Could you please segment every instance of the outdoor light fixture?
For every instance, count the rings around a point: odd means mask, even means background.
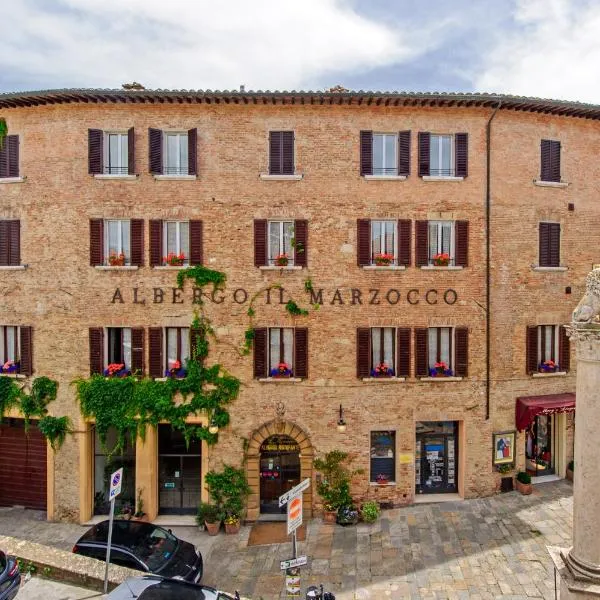
[[[340,403],[339,412],[339,418],[337,424],[337,428],[340,433],[342,433],[346,431],[346,423],[343,417],[343,408],[341,404]]]
[[[211,421],[208,428],[210,434],[215,434],[218,432],[219,428],[217,424],[216,424],[214,420],[211,420]]]

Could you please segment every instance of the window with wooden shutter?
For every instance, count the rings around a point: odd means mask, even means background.
[[[23,375],[29,376],[33,374],[32,353],[32,327],[28,326],[19,326],[20,344],[20,358],[19,373]]]
[[[268,365],[267,354],[267,328],[254,328],[254,335],[253,345],[254,353],[253,361],[254,371],[254,378],[266,378],[268,373],[267,369]]]
[[[429,263],[428,235],[429,230],[428,221],[415,221],[415,240],[416,266],[427,266]]]
[[[203,222],[200,220],[191,220],[189,223],[189,233],[190,237],[189,242],[190,250],[189,261],[190,265],[203,265]]]
[[[163,174],[163,134],[162,130],[149,128],[149,165],[150,173],[155,174]]]
[[[372,174],[375,176],[397,176],[399,163],[398,152],[399,141],[397,133],[374,133],[372,135]]]
[[[469,230],[469,225],[468,221],[455,221],[455,251],[454,264],[457,266],[467,267],[468,265]]]
[[[419,176],[430,176],[430,132],[419,132],[418,136],[419,156]]]
[[[187,138],[188,144],[188,175],[197,175],[197,128],[193,128],[188,130],[188,134]]]
[[[396,375],[399,377],[410,377],[411,359],[410,361],[411,353],[411,328],[399,328],[396,330],[397,342],[397,364]]]
[[[10,265],[9,251],[10,243],[10,232],[9,221],[4,220],[0,220],[0,265],[6,266]]]
[[[357,366],[357,378],[368,378],[370,375],[371,347],[371,332],[370,328],[357,328],[356,356]]]
[[[160,327],[151,327],[149,330],[149,374],[151,378],[163,378],[163,329]]]
[[[540,178],[542,181],[555,182],[560,182],[560,156],[561,146],[559,141],[549,140],[541,140],[541,169]]]
[[[128,137],[128,175],[135,175],[135,136],[134,127],[129,128],[127,133]]]
[[[526,334],[526,372],[530,374],[534,373],[538,371],[538,326],[528,326]]]
[[[20,249],[20,220],[4,220],[0,222],[0,265],[5,266],[18,266],[21,264]]]
[[[90,364],[90,375],[98,374],[102,374],[104,370],[104,333],[103,328],[96,327],[94,328],[89,328],[89,342]]]
[[[415,328],[415,375],[418,377],[427,377],[429,374],[428,359],[428,328]]]
[[[359,266],[366,266],[371,264],[371,236],[370,219],[357,219],[357,262]]]
[[[269,174],[276,175],[293,175],[295,171],[294,158],[294,131],[271,131],[269,137]]]
[[[298,378],[308,378],[308,328],[295,328],[294,334],[295,338],[294,349],[294,356],[293,375]]]
[[[539,267],[560,267],[560,223],[545,223],[543,222],[539,224]]]
[[[468,133],[455,133],[455,177],[462,177],[466,178],[468,175]]]
[[[100,266],[104,264],[104,233],[103,226],[104,224],[102,219],[90,219],[90,266]]]
[[[0,374],[5,373],[20,373],[20,368],[21,353],[20,346],[21,339],[18,326],[10,326],[0,326]]]
[[[560,333],[559,356],[559,365],[560,371],[566,372],[570,371],[570,341],[565,327],[560,325]]]
[[[410,156],[411,134],[411,130],[400,131],[398,137],[398,176],[410,176]]]
[[[398,253],[397,264],[408,267],[411,263],[412,222],[409,220],[398,220]]]
[[[19,178],[19,135],[9,135],[4,139],[4,143],[0,153],[0,177],[13,178]]]
[[[131,370],[133,375],[143,375],[145,368],[145,359],[144,336],[144,328],[131,328]]]
[[[104,132],[99,129],[88,129],[88,170],[89,174],[103,174],[103,158],[104,154],[103,147]]]
[[[163,231],[163,224],[162,220],[150,220],[149,223],[150,262],[150,267],[161,266],[163,263],[163,253],[162,249]]]
[[[296,220],[294,226],[294,263],[296,266],[307,267],[308,249],[308,220]]]
[[[361,176],[373,174],[373,167],[372,144],[373,132],[365,130],[360,132],[360,174]]]
[[[255,266],[259,267],[267,265],[267,221],[263,219],[258,220],[254,220],[254,252]]]
[[[144,265],[144,221],[141,219],[131,219],[130,223],[131,237],[131,265],[140,267]]]
[[[468,329],[466,328],[457,327],[454,332],[455,338],[455,365],[454,372],[456,376],[465,377],[468,375]]]

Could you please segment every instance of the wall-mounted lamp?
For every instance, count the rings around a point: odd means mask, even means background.
[[[339,412],[339,418],[337,423],[337,427],[338,431],[342,433],[346,431],[346,423],[343,417],[343,408],[341,404],[340,403]]]
[[[209,432],[209,433],[214,434],[218,433],[219,429],[218,425],[216,424],[214,420],[211,420],[211,421],[208,428]]]

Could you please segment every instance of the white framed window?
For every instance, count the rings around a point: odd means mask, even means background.
[[[455,253],[455,245],[454,222],[450,221],[428,221],[428,256],[430,265],[441,264],[445,263],[445,258],[440,262],[440,255],[447,255],[448,260],[447,264],[454,265]]]
[[[105,350],[104,355],[106,358],[105,368],[112,364],[123,364],[126,370],[131,370],[132,347],[131,328],[117,327],[106,327],[105,344]]]
[[[454,157],[454,135],[431,134],[430,139],[430,176],[455,176]]]
[[[185,221],[163,221],[163,247],[165,250],[165,255],[163,258],[163,263],[170,264],[169,255],[173,256],[178,259],[183,255],[183,265],[189,265],[189,222]]]
[[[166,350],[165,354],[166,360],[165,367],[166,371],[173,369],[185,369],[190,356],[190,331],[189,327],[167,327],[165,330],[165,340]]]
[[[537,327],[538,347],[538,365],[542,365],[547,361],[552,361],[555,365],[559,365],[559,346],[560,326],[556,325],[541,325]]]
[[[189,175],[188,150],[188,132],[164,132],[164,174],[169,175]]]
[[[112,266],[123,266],[130,265],[131,254],[130,249],[130,220],[104,220],[104,234],[105,264]]]
[[[19,331],[19,326],[0,326],[0,372],[2,372],[2,367],[8,363],[18,364],[20,360]]]
[[[395,338],[395,328],[391,327],[375,327],[371,329],[371,376],[393,376],[396,374],[395,367],[395,351],[396,347]]]
[[[294,328],[269,328],[269,376],[285,375],[289,376],[293,374],[294,367],[293,363],[294,349]],[[283,364],[286,368],[282,369]]]
[[[395,265],[397,262],[398,243],[397,238],[397,222],[390,220],[371,220],[371,263],[375,265],[379,264],[382,265],[388,264]]]
[[[294,262],[294,249],[292,245],[294,238],[294,221],[269,221],[268,226],[268,265],[293,266]]]
[[[428,366],[430,370],[436,370],[437,366],[444,362],[446,369],[454,370],[453,328],[447,327],[428,328]]]
[[[128,134],[125,132],[104,132],[104,168],[103,170],[105,174],[128,174]]]
[[[398,148],[398,133],[374,133],[372,139],[373,175],[390,176],[394,176],[398,174],[398,160],[397,156]]]

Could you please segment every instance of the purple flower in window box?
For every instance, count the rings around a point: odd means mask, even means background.
[[[292,377],[292,371],[290,367],[287,363],[283,362],[279,363],[277,367],[271,369],[269,373],[271,377]]]
[[[131,376],[131,371],[126,368],[124,364],[114,363],[110,363],[104,371],[104,376],[113,378]]]
[[[165,376],[175,378],[184,378],[187,373],[186,369],[181,366],[181,362],[178,360],[170,362],[172,368],[165,370]]]
[[[6,361],[2,366],[0,370],[3,373],[17,373],[19,369],[20,363],[12,361]]]
[[[395,374],[394,369],[390,367],[385,361],[375,366],[371,371],[371,377],[393,377]]]
[[[559,370],[559,365],[552,360],[546,360],[538,366],[538,370],[541,372],[555,372]]]
[[[440,361],[435,363],[434,367],[429,369],[429,373],[430,377],[444,377],[453,376],[453,372],[444,361]]]

